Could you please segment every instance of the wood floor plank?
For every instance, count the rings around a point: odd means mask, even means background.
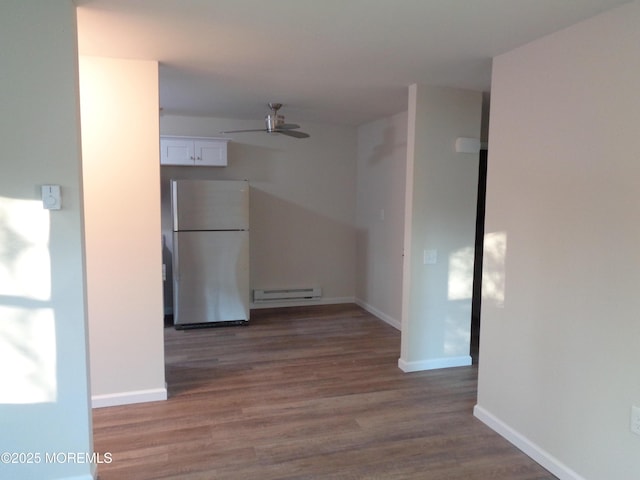
[[[97,409],[93,412],[95,452],[112,454],[112,463],[98,465],[99,480],[138,480],[330,479],[549,480],[556,478],[473,417],[472,410],[476,400],[477,371],[474,366],[405,374],[397,368],[400,345],[399,332],[355,305],[336,305],[253,311],[250,325],[181,331],[165,328],[165,357],[169,397],[167,401]]]

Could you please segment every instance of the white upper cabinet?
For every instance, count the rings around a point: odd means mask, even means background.
[[[205,166],[227,166],[227,147],[228,139],[203,137],[187,137],[161,136],[160,141],[161,156],[160,161],[161,165]]]

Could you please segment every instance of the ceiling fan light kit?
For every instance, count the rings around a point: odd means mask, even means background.
[[[258,132],[277,133],[296,138],[307,138],[311,135],[296,130],[301,127],[296,124],[287,124],[283,115],[279,114],[278,112],[283,105],[280,103],[268,103],[268,107],[271,109],[271,113],[266,115],[265,120],[265,129],[258,129],[236,130],[225,131],[219,132],[225,134],[231,133],[254,132]]]

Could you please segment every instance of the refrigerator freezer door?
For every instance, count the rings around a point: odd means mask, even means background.
[[[247,181],[176,180],[172,180],[171,184],[173,223],[173,231],[210,230],[247,230],[249,226],[249,185]]]
[[[174,325],[184,325],[210,322],[249,321],[249,231],[213,231],[211,232],[174,232]]]

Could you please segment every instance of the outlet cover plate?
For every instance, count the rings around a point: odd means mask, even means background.
[[[640,406],[636,406],[634,405],[631,409],[631,422],[630,424],[631,432],[637,435],[640,435]]]

